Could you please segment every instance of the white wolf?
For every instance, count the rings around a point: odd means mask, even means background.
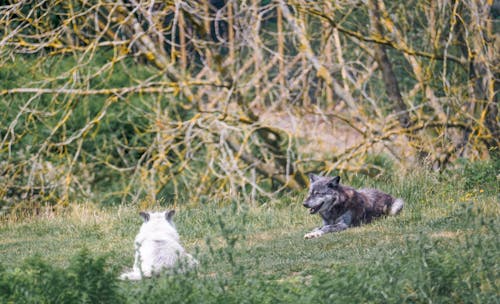
[[[199,263],[189,254],[184,249],[180,243],[179,236],[172,221],[175,210],[164,212],[139,212],[144,221],[135,239],[135,260],[132,271],[124,273],[119,278],[123,280],[138,280],[158,273],[165,269],[172,268],[180,261],[186,264],[180,264],[191,268]]]

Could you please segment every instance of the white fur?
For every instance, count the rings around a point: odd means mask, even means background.
[[[135,260],[133,270],[127,273],[123,273],[120,278],[126,280],[139,280],[144,277],[149,277],[154,274],[161,272],[164,269],[173,268],[180,259],[184,261],[189,266],[194,266],[198,263],[190,254],[186,253],[184,249],[180,243],[179,236],[175,228],[171,222],[167,221],[165,212],[157,212],[153,213],[149,213],[149,219],[143,223],[135,239]]]
[[[391,215],[395,215],[399,213],[403,207],[404,203],[405,202],[401,199],[396,199],[392,205],[389,214]]]
[[[313,231],[304,235],[304,237],[305,239],[309,239],[321,237],[324,233],[324,232],[320,230],[315,230],[317,231]]]

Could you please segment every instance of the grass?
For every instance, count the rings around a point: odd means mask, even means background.
[[[118,273],[133,264],[133,240],[141,223],[137,208],[130,206],[103,208],[91,204],[74,206],[62,214],[55,215],[51,213],[23,220],[5,219],[0,226],[0,253],[2,257],[0,271],[0,302],[25,303],[166,303],[271,303],[284,302],[389,303],[499,303],[499,222],[500,214],[498,177],[464,181],[467,175],[480,176],[473,170],[484,170],[485,166],[468,166],[464,170],[441,174],[418,171],[384,182],[358,177],[350,177],[351,185],[377,187],[404,199],[406,204],[401,215],[378,220],[367,225],[312,240],[304,240],[303,235],[321,223],[319,216],[310,216],[300,203],[304,194],[291,194],[259,206],[251,206],[243,202],[211,202],[195,207],[178,208],[174,218],[184,246],[201,260],[201,267],[192,273],[148,279],[138,283],[116,281]]]

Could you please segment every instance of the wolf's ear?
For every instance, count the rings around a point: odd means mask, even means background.
[[[170,210],[166,212],[165,213],[165,217],[168,222],[172,222],[172,219],[175,213],[175,210]]]
[[[150,217],[149,213],[145,212],[140,212],[139,215],[143,218],[144,222],[148,222],[150,218]]]
[[[336,176],[334,177],[330,180],[329,181],[327,185],[328,187],[333,188],[338,186],[339,185],[340,177],[340,176]]]
[[[312,173],[309,173],[308,176],[310,180],[311,184],[312,183],[316,181],[321,177],[317,175]]]

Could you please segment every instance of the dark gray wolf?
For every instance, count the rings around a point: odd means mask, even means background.
[[[342,231],[350,227],[357,226],[363,223],[368,223],[373,219],[385,215],[394,215],[400,212],[403,207],[404,203],[401,199],[397,199],[388,194],[375,189],[364,189],[356,190],[351,187],[339,185],[340,177],[324,177],[312,174],[309,174],[310,182],[310,187],[308,196],[303,203],[304,207],[309,208],[311,214],[319,213],[323,220],[323,226],[315,229],[303,237],[307,239],[319,237],[326,233]]]

